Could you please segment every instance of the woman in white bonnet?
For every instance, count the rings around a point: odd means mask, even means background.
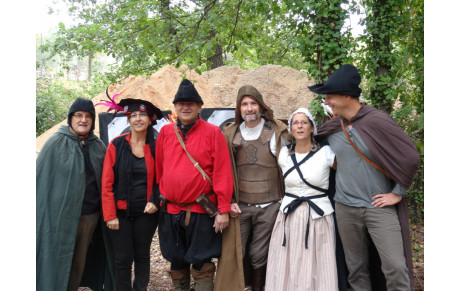
[[[334,209],[326,193],[329,186],[330,167],[335,168],[335,154],[328,145],[321,147],[314,141],[313,136],[316,132],[315,124],[311,113],[305,108],[299,108],[289,117],[288,128],[294,139],[292,144],[282,148],[280,153],[278,162],[283,172],[286,194],[282,200],[281,206],[274,227],[270,243],[267,267],[265,290],[308,290],[315,291],[328,290],[338,290],[336,259],[335,228],[333,215]]]

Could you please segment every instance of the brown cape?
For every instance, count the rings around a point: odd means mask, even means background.
[[[340,116],[332,119],[325,123],[319,130],[315,138],[320,141],[329,135],[342,130],[340,120],[342,119],[345,125],[352,124],[357,131],[371,153],[376,159],[379,165],[385,169],[393,178],[400,185],[407,189],[410,188],[413,179],[417,171],[420,160],[419,154],[412,140],[397,124],[389,115],[366,104],[364,102],[357,114],[348,121]],[[398,218],[400,223],[405,257],[411,285],[411,290],[414,290],[413,279],[413,270],[411,244],[409,229],[409,217],[407,199],[405,197],[397,204]]]

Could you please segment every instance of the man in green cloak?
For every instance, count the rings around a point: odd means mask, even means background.
[[[106,147],[102,141],[93,133],[95,116],[95,110],[92,101],[81,98],[77,98],[70,108],[68,116],[68,126],[62,125],[54,135],[50,137],[43,147],[36,161],[36,290],[42,291],[57,290],[66,290],[77,291],[79,286],[89,287],[93,290],[114,290],[112,251],[105,224],[101,222],[101,207],[100,196],[102,168]]]

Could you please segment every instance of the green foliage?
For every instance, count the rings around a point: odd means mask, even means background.
[[[288,8],[288,17],[296,20],[289,23],[288,27],[294,34],[291,33],[292,42],[296,44],[296,48],[300,52],[305,63],[305,70],[308,75],[317,82],[321,83],[326,81],[328,76],[343,64],[351,62],[351,57],[349,53],[352,47],[352,38],[349,28],[344,27],[345,20],[348,16],[348,11],[341,6],[348,1],[336,0],[311,0],[300,3],[296,1],[288,0],[283,1]],[[321,104],[321,96],[316,96],[310,105],[310,109],[320,125],[326,121]]]
[[[366,86],[363,94],[372,100],[372,104],[388,113],[392,112],[395,100],[399,100],[405,105],[414,106],[419,113],[423,112],[423,2],[419,0],[404,1],[400,0],[385,0],[379,1],[365,0],[361,2],[365,8],[366,16],[361,23],[366,26],[365,33],[358,39],[364,44],[356,51],[360,57],[358,61],[361,74],[366,81]]]
[[[390,113],[397,96],[398,87],[397,84],[400,77],[398,74],[398,64],[396,56],[393,52],[393,45],[392,38],[396,33],[397,28],[404,22],[397,16],[403,4],[403,0],[386,0],[380,1],[366,0],[362,2],[365,4],[366,16],[363,22],[366,26],[366,34],[359,38],[365,45],[361,47],[360,52],[363,56],[360,62],[361,73],[363,77],[367,79],[368,89],[362,93],[366,95],[371,99],[374,106]]]
[[[424,113],[419,114],[416,112],[416,108],[409,106],[403,106],[396,109],[392,112],[392,116],[401,128],[406,131],[413,140],[420,155],[421,161],[412,185],[406,194],[408,201],[410,218],[413,223],[417,224],[423,221],[424,209]]]
[[[396,54],[400,56],[400,67],[402,79],[400,83],[403,88],[402,93],[398,96],[402,103],[408,105],[412,105],[418,113],[423,113],[424,107],[424,1],[420,0],[408,0],[402,14],[406,22],[398,28],[397,49]]]
[[[63,79],[52,79],[45,77],[36,79],[36,136],[40,135],[50,128],[62,121],[67,119],[68,110],[77,97],[91,99],[104,90],[106,82],[100,74],[96,74],[95,78],[91,81],[71,81]]]
[[[306,71],[316,82],[324,82],[341,64],[348,63],[351,59],[349,53],[351,46],[351,34],[349,28],[344,28],[344,21],[348,17],[348,13],[346,9],[342,8],[342,4],[346,3],[349,1],[335,0],[311,0],[303,1],[303,5],[293,5],[289,6],[291,16],[298,21],[290,23],[291,29],[296,31],[296,38],[297,48],[301,52],[305,62],[307,63]],[[297,1],[284,1],[288,3],[292,4]]]
[[[406,194],[408,201],[409,209],[409,213],[412,223],[417,224],[423,222],[424,218],[424,154],[422,151],[420,154],[420,159],[421,159],[419,167],[411,187]]]
[[[81,24],[73,27],[60,26],[55,40],[49,42],[43,47],[45,51],[61,55],[64,59],[76,55],[81,57],[88,56],[99,52],[114,57],[116,61],[108,76],[112,82],[132,74],[137,75],[151,74],[166,64],[180,65],[185,63],[190,68],[202,72],[217,66],[213,62],[220,61],[224,65],[235,65],[246,69],[268,64],[279,64],[298,69],[305,67],[305,62],[301,60],[303,54],[297,43],[297,37],[303,32],[299,30],[293,34],[292,20],[289,15],[293,5],[274,1],[244,1],[240,0],[222,1],[209,0],[193,1],[148,1],[130,0],[102,1],[96,6],[93,1],[79,0],[65,0],[71,7],[72,14],[82,20]]]

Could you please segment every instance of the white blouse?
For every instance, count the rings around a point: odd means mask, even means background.
[[[320,150],[304,163],[300,165],[300,169],[305,180],[313,185],[324,189],[328,189],[330,168],[334,162],[335,154],[329,146],[323,146]],[[305,184],[296,170],[295,169],[287,175],[284,181],[285,185],[285,192],[298,196],[303,197],[318,195],[324,193],[314,189]],[[284,175],[294,164],[289,155],[289,151],[286,145],[281,149],[278,161],[280,167]],[[324,215],[332,214],[334,210],[327,196],[325,197],[317,198],[310,200],[313,202],[324,211]],[[281,205],[280,210],[285,212],[284,207],[293,201],[295,198],[284,196]],[[309,153],[301,154],[295,153],[297,162],[299,162]],[[312,209],[310,210],[311,216],[314,219],[321,217]]]

